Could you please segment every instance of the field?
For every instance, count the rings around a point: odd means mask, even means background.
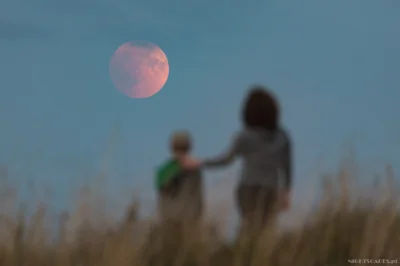
[[[60,266],[82,266],[169,265],[184,266],[199,265],[203,266],[254,265],[265,266],[294,265],[311,266],[360,264],[393,264],[400,263],[400,217],[398,205],[398,192],[390,166],[385,171],[380,183],[363,190],[368,192],[356,194],[354,187],[358,185],[344,172],[340,171],[335,178],[327,180],[324,184],[324,193],[318,205],[308,217],[306,222],[291,230],[280,230],[272,226],[254,237],[244,233],[233,242],[226,242],[211,221],[206,222],[197,228],[185,228],[180,230],[169,227],[157,225],[156,220],[145,220],[137,216],[137,206],[135,202],[127,211],[124,218],[112,227],[94,228],[88,223],[84,223],[72,230],[68,224],[75,214],[65,213],[59,217],[57,229],[51,228],[46,220],[46,206],[40,204],[28,220],[26,211],[18,206],[6,210],[5,205],[9,194],[7,189],[2,189],[1,239],[0,254],[0,265],[31,266],[55,265]]]

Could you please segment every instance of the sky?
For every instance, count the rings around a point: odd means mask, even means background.
[[[396,0],[339,0],[331,1],[309,0],[190,1],[186,0],[52,0],[1,0],[0,8],[0,164],[7,166],[10,180],[20,186],[22,197],[32,196],[22,186],[27,182],[34,182],[38,188],[51,188],[54,206],[63,206],[72,199],[70,191],[94,177],[107,176],[106,188],[119,197],[130,197],[132,188],[139,192],[144,205],[153,204],[154,194],[152,185],[154,168],[168,156],[167,142],[170,132],[179,129],[190,129],[195,139],[195,154],[201,158],[217,154],[227,147],[233,133],[241,128],[239,114],[243,98],[249,86],[256,83],[265,85],[275,92],[283,108],[283,124],[289,131],[294,143],[295,177],[295,204],[310,196],[309,186],[318,182],[316,178],[320,172],[333,170],[351,147],[369,172],[377,171],[387,162],[399,168],[400,127],[395,115],[400,112],[400,74],[400,15],[400,2]],[[115,90],[109,76],[108,65],[113,53],[123,42],[146,39],[162,48],[169,59],[170,73],[167,83],[159,93],[149,99],[132,99]],[[210,202],[223,201],[233,208],[233,190],[238,170],[236,165],[225,171],[205,172]]]

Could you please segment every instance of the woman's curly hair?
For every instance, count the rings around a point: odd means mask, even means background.
[[[242,112],[242,120],[245,126],[251,128],[261,128],[273,131],[277,130],[279,126],[280,113],[280,109],[276,99],[270,91],[266,88],[260,85],[256,85],[251,87],[246,99],[244,105]]]

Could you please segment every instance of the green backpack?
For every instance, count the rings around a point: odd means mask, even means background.
[[[181,171],[182,173],[182,167],[180,163],[176,160],[175,159],[172,159],[168,160],[159,167],[158,168],[156,172],[155,185],[157,190],[161,190],[163,188],[176,178]]]

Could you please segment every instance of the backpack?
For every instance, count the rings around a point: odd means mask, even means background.
[[[183,169],[181,165],[177,160],[173,159],[169,159],[160,166],[157,168],[155,180],[155,186],[158,191],[160,191],[164,189],[169,187],[172,183],[176,183],[180,178],[182,173],[183,173]]]

